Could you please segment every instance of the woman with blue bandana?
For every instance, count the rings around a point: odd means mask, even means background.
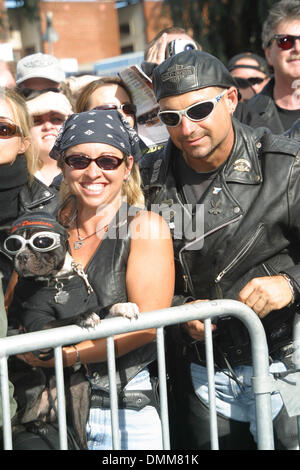
[[[68,229],[70,251],[76,263],[82,265],[100,305],[105,306],[121,302],[131,302],[138,305],[140,312],[150,311],[170,307],[173,295],[174,281],[173,247],[168,226],[159,215],[145,211],[137,163],[140,156],[139,140],[136,133],[117,110],[95,110],[71,115],[64,124],[50,155],[56,159],[63,172],[64,178],[61,189],[63,201],[60,220]],[[121,450],[139,450],[162,449],[161,425],[149,370],[156,359],[155,329],[115,335],[116,365],[116,376],[119,398],[119,418]],[[90,406],[87,415],[79,418],[86,421],[86,431],[81,447],[96,450],[112,449],[111,424],[105,338],[83,342],[74,346],[63,347],[64,366],[72,366],[78,362],[85,366],[87,380],[90,386]],[[35,358],[35,365],[40,365]],[[30,329],[35,330],[32,323]],[[43,361],[42,366],[48,365]]]

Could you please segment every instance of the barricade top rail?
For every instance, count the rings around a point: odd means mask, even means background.
[[[67,326],[2,338],[0,340],[0,358],[40,349],[46,347],[56,347],[82,341],[96,339],[111,336],[118,334],[165,326],[198,319],[203,320],[209,318],[225,316],[237,316],[245,325],[248,328],[251,339],[258,334],[265,335],[261,322],[255,313],[247,306],[238,301],[224,299],[218,300],[199,302],[148,312],[142,313],[137,320],[118,317],[106,319],[94,328],[90,329],[85,329],[75,325]]]
[[[161,400],[161,409],[165,411],[162,420],[162,425],[164,440],[164,448],[169,449],[168,438],[167,409],[166,384],[165,370],[162,363],[164,359],[163,338],[163,328],[175,324],[198,319],[204,321],[205,331],[206,354],[209,359],[208,363],[211,377],[213,373],[212,333],[210,329],[211,319],[228,316],[234,316],[243,322],[249,333],[252,345],[253,371],[255,381],[262,384],[256,394],[258,449],[273,449],[274,445],[273,440],[269,377],[268,347],[264,328],[258,316],[247,306],[237,301],[226,299],[198,302],[144,313],[140,315],[138,319],[130,319],[119,317],[106,319],[94,328],[86,329],[74,325],[0,338],[0,379],[3,402],[4,443],[6,449],[12,449],[12,439],[10,421],[7,364],[7,358],[11,355],[24,353],[50,347],[55,348],[55,365],[57,381],[60,385],[58,411],[61,449],[67,449],[66,424],[63,383],[63,367],[61,346],[77,343],[87,340],[106,338],[111,392],[112,431],[114,448],[119,449],[117,401],[117,395],[114,368],[114,335],[124,333],[157,328],[157,345]],[[217,449],[217,431],[211,416],[212,426],[212,446]],[[209,383],[210,390],[214,389],[214,383]]]

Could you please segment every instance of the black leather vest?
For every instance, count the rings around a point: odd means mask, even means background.
[[[110,224],[109,229],[98,250],[88,265],[86,270],[90,282],[98,298],[100,304],[105,306],[121,302],[127,302],[126,281],[126,270],[130,247],[129,223],[139,209],[123,204],[116,216],[116,219]],[[156,346],[154,341],[141,347],[121,357],[116,360],[116,378],[118,389],[123,389],[128,382],[140,371],[149,364],[155,360],[156,354]],[[105,361],[104,363],[88,364],[88,374],[92,384],[96,388],[108,391],[109,387],[107,364]]]

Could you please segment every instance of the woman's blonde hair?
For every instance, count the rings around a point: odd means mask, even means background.
[[[0,87],[0,99],[8,102],[11,107],[16,125],[20,128],[21,132],[21,138],[29,138],[31,142],[30,133],[30,129],[32,125],[32,121],[27,109],[26,103],[24,99],[16,92],[12,89],[8,88]],[[34,157],[32,146],[33,145],[29,145],[27,150],[24,152],[27,160],[27,166],[29,174],[32,178],[36,171],[37,163]]]
[[[128,205],[143,208],[145,207],[145,201],[142,189],[141,188],[141,178],[138,164],[134,162],[131,170],[127,180],[123,182],[122,195],[128,204]],[[71,195],[68,184],[66,182],[64,178],[60,187],[60,198],[62,206]],[[59,168],[63,169],[65,164],[64,159],[62,155],[60,155],[57,162]],[[129,162],[129,158],[125,155],[125,164],[128,168]]]
[[[125,83],[120,77],[114,76],[106,76],[98,79],[90,83],[83,88],[78,97],[76,103],[75,109],[77,113],[87,111],[89,110],[89,100],[91,95],[99,88],[109,85],[117,85],[123,88],[129,97],[131,104],[133,101],[132,96],[130,91],[128,87]]]

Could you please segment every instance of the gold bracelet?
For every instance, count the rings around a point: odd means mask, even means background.
[[[79,364],[81,363],[80,359],[80,355],[78,349],[76,345],[73,345],[74,350],[75,348],[76,356],[76,360],[75,364]]]

